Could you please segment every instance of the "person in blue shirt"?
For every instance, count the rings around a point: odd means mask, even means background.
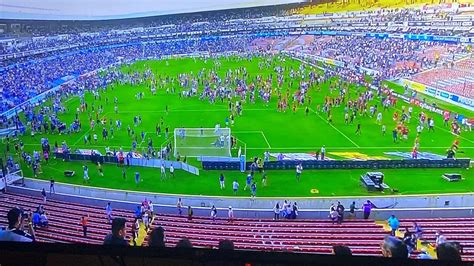
[[[135,211],[135,216],[137,219],[141,219],[142,216],[141,207],[139,206],[138,205]]]
[[[390,226],[391,230],[391,235],[394,236],[396,235],[396,231],[397,231],[400,225],[400,224],[399,220],[394,216],[396,215],[391,215],[387,221],[389,226]]]
[[[244,192],[249,186],[250,188],[252,180],[253,179],[251,174],[249,173],[247,176],[246,180],[246,184],[244,188]]]
[[[221,190],[225,188],[225,178],[223,174],[224,173],[221,173],[219,178],[220,186]]]
[[[41,216],[39,213],[40,212],[35,212],[34,214],[33,212],[32,221],[33,225],[36,229],[37,226],[40,226],[41,218],[40,220]]]
[[[256,196],[256,191],[257,189],[256,184],[257,183],[253,182],[250,189],[251,189],[251,199],[254,200]]]
[[[141,173],[137,172],[135,174],[135,180],[137,187],[140,181],[140,174]]]

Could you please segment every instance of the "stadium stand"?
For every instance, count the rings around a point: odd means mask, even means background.
[[[207,217],[194,216],[190,221],[186,215],[181,216],[172,214],[160,213],[155,216],[152,227],[162,226],[165,230],[166,245],[173,248],[182,237],[190,239],[194,247],[205,248],[217,248],[220,240],[229,239],[233,241],[236,249],[267,251],[285,251],[330,254],[334,245],[345,245],[350,247],[354,255],[381,255],[380,244],[384,237],[388,234],[383,225],[372,220],[350,219],[339,225],[329,220],[307,219],[274,221],[270,219],[235,218],[230,223],[227,218],[217,218],[213,220]],[[50,199],[44,202],[42,198],[19,194],[5,193],[0,196],[2,203],[0,207],[0,225],[6,225],[6,214],[12,207],[19,207],[25,210],[35,210],[41,203],[49,217],[49,225],[45,227],[38,227],[36,231],[37,241],[43,242],[100,244],[110,230],[103,209],[99,207]],[[434,242],[436,232],[441,230],[448,240],[460,242],[463,248],[463,259],[468,260],[474,260],[473,228],[474,218],[443,218],[441,219],[402,219],[400,228],[411,227],[415,221],[423,230],[423,241]],[[131,228],[134,216],[131,211],[114,209],[113,216],[127,218],[127,228]],[[88,237],[83,236],[80,224],[80,218],[85,215],[89,215]],[[419,252],[413,252],[410,256],[415,257]]]
[[[472,89],[474,85],[474,79],[471,72],[466,67],[466,70],[457,69],[456,63],[453,68],[446,68],[448,67],[434,69],[415,75],[413,79],[414,81],[437,88],[453,93],[470,98],[474,98],[474,90]],[[461,63],[461,68],[469,66],[471,60],[470,59],[465,63]]]

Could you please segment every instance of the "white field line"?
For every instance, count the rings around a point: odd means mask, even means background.
[[[358,148],[360,148],[361,147],[350,138],[338,129],[333,125],[327,121],[322,117],[315,111],[311,108],[309,108],[310,111],[314,113],[324,122],[328,124],[334,129],[338,132],[353,144]]]
[[[168,111],[169,113],[174,112],[224,112],[228,111],[227,107],[226,109],[180,109],[170,110]],[[153,111],[154,110],[142,111],[135,110],[133,111],[120,111],[120,114],[127,113],[166,113],[166,111],[157,111],[159,110]],[[245,109],[244,107],[243,111],[271,111],[274,109],[268,108],[251,108]]]
[[[269,149],[273,149],[272,148],[263,131],[260,131],[260,132],[262,135],[265,141],[268,146]]]
[[[331,150],[365,150],[363,149],[371,150],[375,150],[384,149],[388,150],[405,149],[412,149],[412,146],[388,146],[372,147],[374,146],[364,147],[364,146],[356,148],[352,146],[348,147],[341,147],[335,146],[337,147],[330,147]],[[318,150],[319,148],[315,146],[290,147],[272,147],[273,150],[279,149],[282,150],[286,149],[289,150]],[[121,145],[117,146],[111,145],[90,145],[89,148],[96,148],[96,147],[100,148],[111,147],[109,148],[118,147],[129,148],[132,146],[125,146]],[[432,149],[448,149],[444,146],[442,147],[426,147]],[[246,149],[259,150],[264,150],[269,148],[248,148]],[[26,146],[41,146],[41,144],[23,144]],[[474,147],[467,147],[463,146],[462,149],[474,149]],[[240,140],[239,140],[241,143],[246,143]]]

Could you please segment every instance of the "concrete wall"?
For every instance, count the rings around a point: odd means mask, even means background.
[[[56,194],[50,196],[56,199],[105,207],[106,202],[113,201],[113,207],[132,210],[145,198],[152,200],[158,212],[171,213],[177,213],[176,202],[180,196],[185,206],[192,205],[195,215],[209,216],[210,206],[215,205],[218,209],[219,216],[226,216],[228,207],[232,206],[236,217],[271,218],[273,214],[272,209],[278,200],[281,204],[285,198],[257,198],[254,202],[247,198],[196,196],[187,196],[147,193],[113,190],[57,183],[55,184]],[[327,218],[330,204],[340,200],[347,208],[353,200],[357,206],[361,206],[365,200],[369,199],[378,207],[372,214],[372,218],[380,220],[385,219],[392,214],[402,217],[474,217],[474,194],[451,195],[403,196],[337,198],[286,198],[290,201],[296,201],[299,207],[300,218]],[[25,178],[25,186],[9,186],[8,191],[40,196],[40,192],[43,187],[49,192],[49,181],[36,180]],[[357,213],[358,217],[363,217],[358,209]],[[445,205],[448,200],[449,204]]]

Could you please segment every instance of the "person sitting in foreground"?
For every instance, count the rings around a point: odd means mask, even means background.
[[[104,240],[104,245],[114,245],[127,246],[129,245],[127,241],[125,240],[126,230],[126,220],[123,218],[114,218],[112,221],[112,233],[107,235]]]
[[[384,257],[397,258],[408,258],[408,250],[406,246],[402,241],[395,237],[391,236],[386,236],[382,245],[382,253]]]

